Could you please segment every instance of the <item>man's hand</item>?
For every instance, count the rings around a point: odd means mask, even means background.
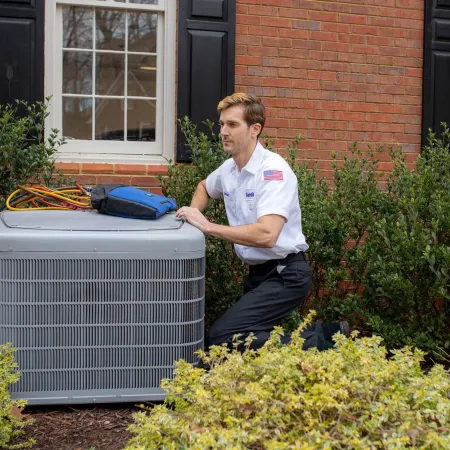
[[[176,213],[176,218],[181,218],[185,220],[197,228],[204,233],[207,234],[212,224],[205,217],[197,208],[189,207],[186,206],[179,209]]]

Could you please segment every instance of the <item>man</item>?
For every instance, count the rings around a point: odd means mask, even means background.
[[[211,326],[206,341],[206,346],[231,343],[233,335],[242,334],[241,339],[250,333],[254,334],[253,348],[260,348],[268,338],[275,325],[279,325],[287,314],[303,304],[311,284],[311,276],[304,252],[308,249],[301,227],[301,213],[298,197],[298,184],[296,176],[281,156],[265,149],[258,141],[265,123],[265,108],[257,97],[242,93],[236,93],[223,99],[218,106],[220,130],[224,151],[232,156],[198,185],[189,207],[182,207],[176,212],[177,217],[184,219],[207,235],[218,237],[233,243],[238,256],[249,265],[249,274],[244,281],[244,296]],[[329,324],[325,330],[316,323],[304,331],[305,347],[317,346],[321,349],[332,347],[331,335],[340,330],[340,324]],[[212,223],[201,213],[207,208],[210,199],[224,197],[229,226]]]

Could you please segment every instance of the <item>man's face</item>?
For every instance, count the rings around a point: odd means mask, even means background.
[[[249,125],[246,122],[244,118],[244,113],[245,107],[242,105],[235,105],[223,110],[220,115],[219,123],[221,128],[220,132],[223,143],[224,152],[234,155],[240,153],[250,148],[258,134],[260,126],[259,124]]]

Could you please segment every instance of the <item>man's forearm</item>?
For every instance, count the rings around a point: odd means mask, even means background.
[[[206,234],[224,239],[230,242],[251,247],[266,248],[272,248],[276,242],[273,235],[263,224],[259,223],[235,226],[228,226],[211,223],[207,230],[205,230]]]
[[[208,207],[210,199],[207,192],[206,188],[206,184],[205,180],[202,180],[198,185],[191,201],[190,207],[196,208],[202,212]]]

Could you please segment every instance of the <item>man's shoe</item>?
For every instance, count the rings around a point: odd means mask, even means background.
[[[340,324],[340,331],[344,336],[348,338],[350,335],[350,330],[349,325],[347,321],[341,321]]]
[[[333,337],[336,333],[340,332],[346,337],[350,337],[350,331],[348,322],[344,321],[339,322],[322,322],[321,324],[324,337],[327,341],[333,341],[334,343]]]

